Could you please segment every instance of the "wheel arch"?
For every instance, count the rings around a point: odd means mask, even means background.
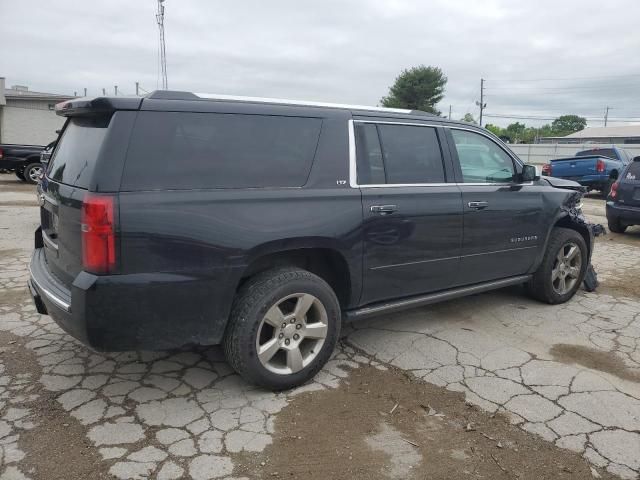
[[[347,308],[355,304],[360,294],[360,279],[354,260],[349,258],[348,252],[333,239],[305,238],[301,239],[277,241],[262,245],[252,250],[247,257],[247,262],[237,286],[237,290],[251,277],[258,273],[272,268],[293,266],[301,268],[317,275],[327,282],[333,288],[342,308]]]

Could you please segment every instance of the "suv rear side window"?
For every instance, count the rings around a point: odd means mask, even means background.
[[[140,112],[136,121],[128,152],[121,189],[125,191],[138,190],[275,187],[299,187],[306,183],[317,147],[322,121],[316,118],[230,114],[166,112]]]
[[[445,183],[445,174],[442,153],[435,128],[418,126],[402,125],[361,123],[356,125],[358,185],[375,184],[410,184]]]
[[[58,182],[81,188],[87,189],[94,169],[98,154],[104,140],[109,122],[109,118],[103,117],[91,117],[87,118],[71,118],[60,139],[48,169],[48,177]]]

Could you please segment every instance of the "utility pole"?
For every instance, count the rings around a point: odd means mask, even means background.
[[[608,116],[610,108],[609,106],[606,106],[604,118],[604,127],[607,127],[608,120]]]
[[[449,112],[448,119],[450,120],[452,116],[452,105],[450,105],[449,108]]]
[[[484,101],[484,80],[485,79],[481,78],[480,87],[480,102],[476,101],[476,105],[479,106],[480,110],[479,117],[479,126],[482,127],[483,115],[483,111],[486,107],[487,105]]]
[[[156,17],[157,23],[159,27],[160,55],[160,62],[162,81],[162,89],[167,91],[168,87],[166,59],[165,35],[164,24],[164,6],[163,4],[165,0],[157,0],[158,6]]]
[[[135,82],[135,88],[136,96],[139,96],[139,82]]]
[[[118,94],[118,86],[116,85],[114,87],[114,91],[116,97]]]
[[[87,95],[87,89],[85,86],[84,91],[84,97],[88,96]]]
[[[104,88],[102,88],[102,92],[103,96],[106,96],[106,89]]]

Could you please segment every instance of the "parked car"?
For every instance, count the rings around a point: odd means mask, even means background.
[[[40,154],[40,162],[45,170],[47,168],[50,158],[57,143],[57,139],[48,144],[44,147]]]
[[[620,177],[613,185],[606,204],[606,212],[609,229],[615,233],[624,233],[629,226],[636,225],[640,225],[640,156],[638,156],[627,166]]]
[[[573,157],[563,158],[552,160],[543,167],[543,175],[572,180],[577,182],[591,190],[600,190],[606,197],[619,175],[631,160],[631,155],[626,151],[616,147],[611,148],[596,148],[579,152]]]
[[[186,344],[223,344],[228,361],[246,380],[274,389],[290,388],[312,378],[329,358],[338,339],[342,323],[522,283],[535,298],[550,304],[567,302],[581,285],[590,261],[594,235],[580,214],[581,187],[574,182],[539,177],[534,166],[524,165],[499,139],[480,128],[415,111],[262,99],[199,96],[191,93],[162,91],[140,98],[73,99],[56,107],[67,120],[42,184],[41,220],[30,265],[29,287],[39,313],[51,315],[64,330],[94,349],[111,351],[141,348],[164,349]]]
[[[20,180],[35,184],[43,173],[43,169],[40,160],[40,154],[44,147],[37,145],[0,144],[0,169],[15,173]]]

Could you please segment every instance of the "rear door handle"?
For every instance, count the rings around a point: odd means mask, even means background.
[[[397,206],[395,205],[372,205],[370,208],[370,212],[382,215],[387,215],[393,213],[397,211]]]
[[[479,210],[487,208],[489,206],[488,202],[484,201],[472,201],[468,202],[468,208]]]

